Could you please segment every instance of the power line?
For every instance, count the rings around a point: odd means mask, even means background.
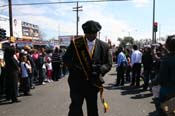
[[[75,3],[79,2],[83,3],[88,2],[106,2],[119,1],[132,1],[130,0],[82,0],[78,1],[72,1],[58,2],[45,2],[31,3],[26,3],[16,4],[12,4],[12,6],[20,6],[33,5],[42,5],[49,4],[47,5],[51,4],[49,5],[56,4],[64,4]],[[9,5],[1,5],[0,7],[6,7]]]

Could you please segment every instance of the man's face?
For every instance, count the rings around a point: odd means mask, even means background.
[[[94,41],[92,40],[96,39],[97,35],[97,33],[88,33],[90,34],[85,34],[86,38],[90,41]]]

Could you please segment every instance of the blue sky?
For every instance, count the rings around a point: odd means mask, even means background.
[[[133,37],[138,40],[145,38],[152,38],[152,0],[129,0],[131,1],[117,2],[109,2],[87,3],[79,3],[79,5],[83,7],[83,11],[79,12],[80,21],[79,22],[79,34],[83,34],[82,30],[81,25],[88,20],[93,20],[97,21],[102,25],[102,29],[100,34],[101,40],[110,39],[113,43],[117,43],[117,38],[127,36],[129,35]],[[57,38],[58,35],[76,35],[76,12],[72,11],[74,6],[75,8],[77,3],[70,3],[72,4],[67,4],[45,5],[21,6],[13,6],[13,17],[18,19],[24,21],[38,25],[39,25],[41,31],[46,34],[45,39],[53,38]],[[155,19],[158,23],[159,29],[158,27],[157,37],[165,37],[170,34],[174,34],[175,26],[175,15],[171,13],[175,10],[174,3],[175,5],[175,0],[156,0],[156,10]],[[13,3],[31,3],[36,2],[36,0],[12,0]],[[8,7],[0,7],[0,14],[4,14],[8,15]],[[37,2],[62,2],[66,0],[42,0]],[[7,4],[7,0],[0,0],[0,5],[4,5]]]

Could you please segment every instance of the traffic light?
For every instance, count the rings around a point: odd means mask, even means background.
[[[4,40],[5,38],[6,40],[6,30],[5,30],[1,28],[0,29],[0,39]]]
[[[158,23],[156,22],[154,22],[153,27],[153,31],[156,32],[158,31]]]

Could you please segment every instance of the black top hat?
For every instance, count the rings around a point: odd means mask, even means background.
[[[85,22],[82,26],[84,33],[96,33],[101,30],[102,27],[101,26],[98,22],[92,20],[88,20],[90,21]]]

